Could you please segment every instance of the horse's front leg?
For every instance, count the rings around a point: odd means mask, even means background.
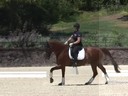
[[[63,66],[61,70],[62,70],[62,82],[57,85],[65,85],[65,66]]]
[[[90,80],[86,83],[84,84],[87,85],[91,84],[97,75],[98,73],[96,67],[98,66],[91,64],[92,69],[93,73],[93,75]]]
[[[54,66],[56,67],[52,67],[50,70],[50,83],[53,83],[54,79],[53,78],[53,71],[55,70],[62,69],[62,67],[60,66]]]

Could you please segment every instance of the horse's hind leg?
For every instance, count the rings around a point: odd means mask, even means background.
[[[95,78],[98,73],[97,71],[97,67],[98,66],[94,65],[91,64],[92,69],[93,73],[93,75],[90,80],[86,83],[84,84],[86,85],[91,84]]]
[[[108,84],[109,78],[107,74],[106,69],[102,66],[104,65],[100,64],[97,66],[101,69],[105,76],[106,81],[105,84]]]

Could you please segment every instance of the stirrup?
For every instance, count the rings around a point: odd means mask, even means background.
[[[73,67],[77,67],[77,63],[75,62],[73,62]]]
[[[75,74],[79,74],[77,66],[74,66],[73,69],[75,73]]]

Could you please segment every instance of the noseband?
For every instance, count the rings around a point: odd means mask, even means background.
[[[52,47],[48,44],[50,43],[46,42],[46,48],[47,48],[51,50],[52,50]]]
[[[45,49],[46,55],[45,53],[46,58],[48,58],[49,59],[52,52],[52,48],[47,41],[45,44]]]

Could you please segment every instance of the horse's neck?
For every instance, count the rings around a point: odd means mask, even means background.
[[[51,43],[52,47],[53,50],[57,57],[64,49],[65,47],[66,46],[60,43]]]

